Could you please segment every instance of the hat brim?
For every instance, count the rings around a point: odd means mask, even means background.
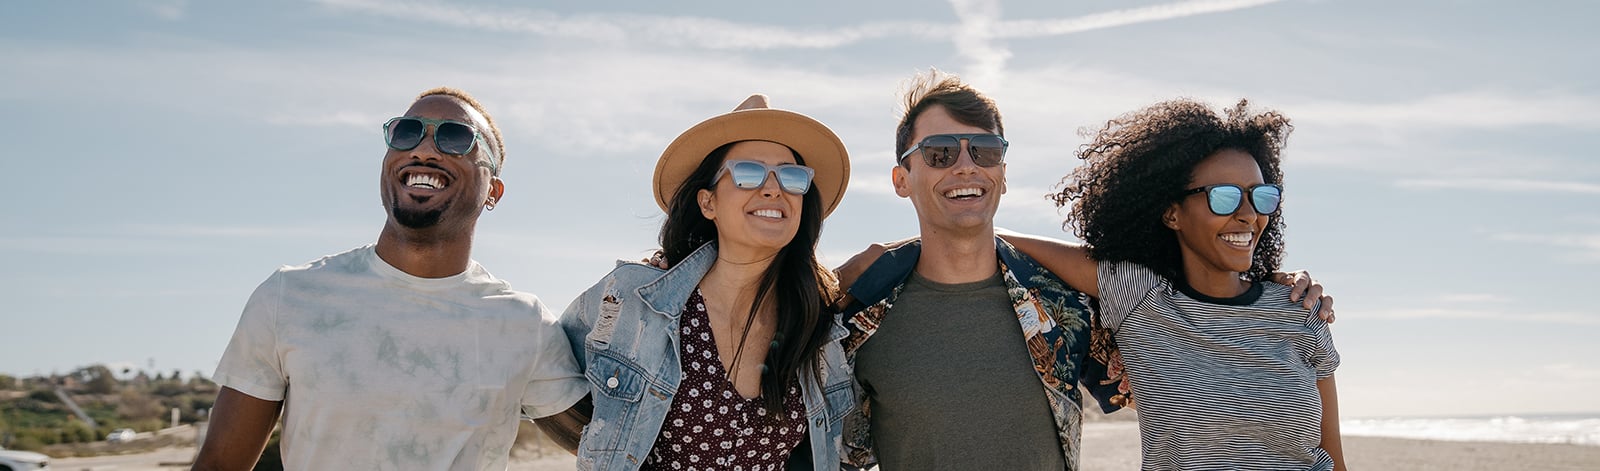
[[[811,191],[818,192],[823,208],[822,215],[825,219],[840,202],[848,184],[850,168],[847,150],[837,135],[817,120],[796,112],[766,107],[734,111],[705,120],[680,134],[663,152],[655,169],[653,185],[658,204],[665,211],[670,212],[669,205],[672,198],[689,176],[711,152],[724,145],[736,142],[754,140],[775,142],[793,149],[815,173]]]

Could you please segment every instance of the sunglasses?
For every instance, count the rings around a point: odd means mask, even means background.
[[[1219,216],[1233,215],[1243,204],[1246,190],[1237,185],[1231,184],[1218,184],[1205,186],[1185,191],[1184,196],[1205,192],[1210,211]],[[1257,184],[1248,188],[1249,200],[1252,207],[1259,215],[1275,215],[1280,208],[1282,188],[1275,184]]]
[[[466,156],[477,142],[483,141],[482,134],[472,125],[452,120],[433,119],[417,117],[395,117],[384,123],[385,138],[387,145],[392,149],[404,151],[413,149],[419,145],[424,138],[428,126],[434,126],[434,141],[436,149],[442,153]],[[498,174],[498,157],[494,149],[485,144],[484,149],[491,155],[487,166],[493,174]]]
[[[901,154],[897,160],[897,164],[904,165],[906,158],[920,149],[925,163],[932,168],[947,168],[955,164],[959,158],[961,147],[961,140],[968,140],[967,150],[974,163],[981,167],[991,167],[1001,164],[1009,143],[1000,135],[984,133],[982,134],[940,134],[927,136],[917,145]]]
[[[808,191],[815,172],[812,168],[796,164],[781,164],[774,166],[762,162],[746,160],[727,160],[711,182],[713,186],[725,175],[731,175],[734,185],[738,188],[748,190],[759,188],[765,184],[769,173],[776,175],[779,186],[787,193],[802,195]]]

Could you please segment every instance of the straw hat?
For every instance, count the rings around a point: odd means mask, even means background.
[[[792,111],[769,108],[766,95],[753,94],[731,112],[707,119],[681,133],[663,152],[654,171],[653,186],[659,207],[667,211],[670,200],[683,183],[711,152],[726,144],[749,140],[771,141],[795,150],[815,172],[811,190],[819,193],[825,218],[837,206],[846,189],[849,173],[849,158],[842,141],[827,127],[813,118]]]

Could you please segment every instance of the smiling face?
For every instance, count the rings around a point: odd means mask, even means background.
[[[702,215],[715,223],[720,252],[735,260],[752,260],[770,257],[793,240],[800,226],[803,196],[783,191],[776,176],[769,172],[760,187],[748,190],[737,188],[731,175],[724,175],[715,183],[714,190],[699,190],[697,198]],[[747,160],[762,162],[772,166],[797,163],[791,150],[783,145],[767,141],[743,141],[730,146],[724,161]]]
[[[1164,218],[1165,224],[1176,232],[1182,254],[1183,270],[1192,278],[1197,278],[1199,274],[1217,274],[1230,275],[1234,278],[1250,269],[1257,244],[1270,222],[1271,216],[1257,214],[1253,206],[1247,202],[1229,215],[1219,216],[1211,212],[1205,193],[1190,194],[1167,210]],[[1186,189],[1218,184],[1233,184],[1243,188],[1265,183],[1259,166],[1251,155],[1236,149],[1223,149],[1212,154],[1197,164],[1192,173],[1192,180]]]
[[[484,141],[478,140],[467,155],[453,155],[440,152],[434,142],[436,128],[430,124],[422,141],[410,150],[388,149],[383,162],[380,184],[381,198],[389,216],[387,224],[396,229],[453,233],[463,230],[470,232],[483,208],[495,204],[504,190],[499,178],[491,175],[488,163],[492,159]],[[450,96],[432,95],[417,100],[403,116],[436,119],[447,119],[471,124],[480,130],[490,130],[486,118],[464,102]]]
[[[919,149],[906,158],[904,167],[895,166],[892,176],[897,195],[911,199],[917,213],[923,236],[992,237],[993,222],[1001,194],[1005,193],[1005,164],[989,167],[980,167],[974,163],[968,150],[966,141],[962,141],[962,150],[954,165],[946,168],[933,168],[926,165]],[[916,118],[910,142],[914,145],[927,136],[938,134],[990,133],[997,131],[959,123],[943,106],[931,106]]]

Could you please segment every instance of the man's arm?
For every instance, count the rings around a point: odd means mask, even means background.
[[[1334,460],[1334,471],[1345,471],[1346,467],[1342,451],[1342,442],[1340,434],[1337,392],[1334,375],[1317,380],[1317,385],[1322,402],[1321,439],[1320,446]]]
[[[1032,258],[1066,282],[1073,289],[1098,298],[1098,263],[1089,257],[1087,246],[1056,239],[1001,230],[997,230],[997,235],[1020,251]]]
[[[586,395],[574,405],[564,411],[551,416],[532,420],[551,440],[570,453],[576,454],[584,428],[592,418],[593,410],[592,396]]]
[[[213,406],[205,439],[192,468],[194,470],[250,470],[259,459],[278,420],[282,405],[282,401],[267,401],[253,397],[228,387],[223,386]]]

